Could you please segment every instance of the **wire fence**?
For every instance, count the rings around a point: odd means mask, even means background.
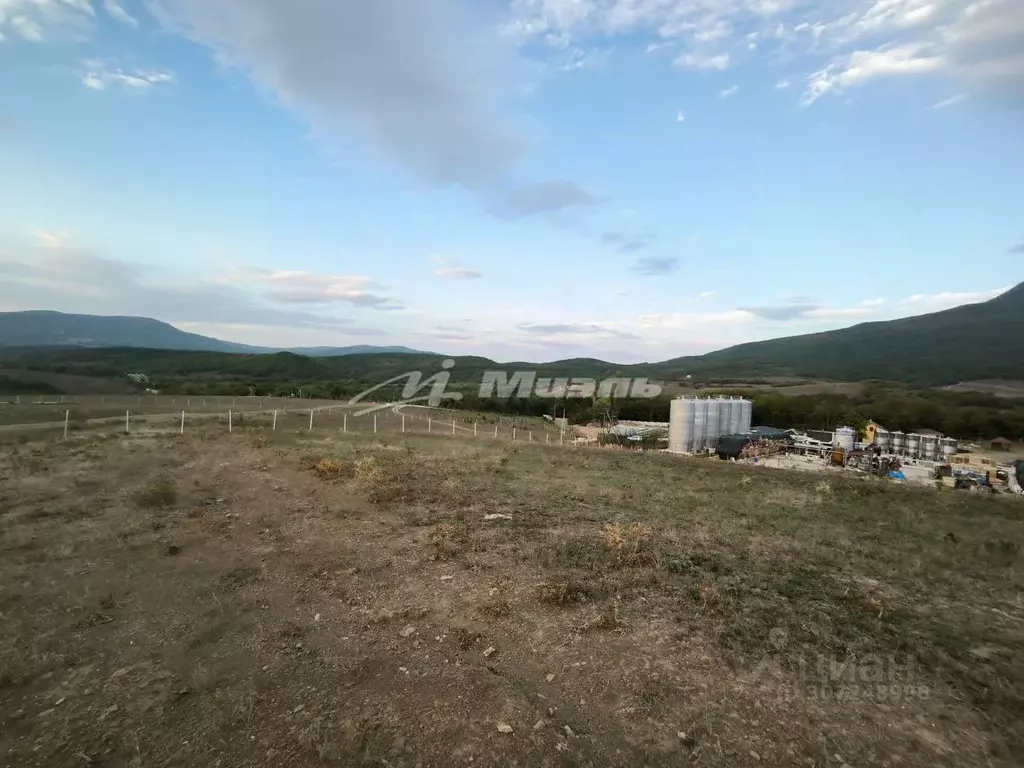
[[[193,398],[194,406],[189,408],[188,397],[170,399],[136,400],[136,408],[119,409],[123,402],[90,403],[89,410],[77,410],[66,406],[82,403],[36,402],[30,405],[43,406],[48,410],[33,412],[34,418],[12,423],[0,423],[0,433],[55,433],[63,440],[85,431],[108,430],[124,434],[187,434],[197,431],[223,430],[229,433],[240,431],[262,431],[302,434],[328,435],[333,434],[429,435],[556,444],[572,444],[575,440],[571,431],[544,426],[491,423],[493,419],[472,418],[461,414],[409,407],[385,405],[370,413],[336,401],[305,401],[300,405],[293,400],[268,403],[275,407],[261,408],[268,399],[248,398]],[[177,403],[186,406],[178,410],[167,410]],[[228,403],[236,407],[221,408]]]

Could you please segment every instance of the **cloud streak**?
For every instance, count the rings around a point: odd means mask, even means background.
[[[631,268],[634,273],[641,276],[661,276],[671,274],[678,270],[680,261],[678,257],[643,257],[635,261]]]

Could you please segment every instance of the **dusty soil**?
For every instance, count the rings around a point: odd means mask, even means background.
[[[309,438],[213,430],[183,438],[110,436],[3,445],[0,469],[0,763],[13,766],[301,766],[595,765],[1012,766],[1024,752],[1024,611],[1021,560],[1023,504],[995,499],[672,457],[417,436]]]

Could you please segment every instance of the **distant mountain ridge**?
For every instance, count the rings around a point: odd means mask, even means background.
[[[125,316],[105,316],[70,314],[46,310],[32,310],[13,312],[0,312],[0,347],[119,347],[257,354],[271,354],[285,351],[312,357],[329,357],[353,354],[423,354],[422,352],[401,346],[378,346],[360,345],[345,347],[275,348],[234,343],[183,331],[167,323],[149,318]]]
[[[481,357],[456,357],[455,377],[465,380],[477,379],[487,369],[533,369],[546,375],[580,377],[643,376],[662,381],[684,380],[739,381],[749,378],[788,377],[834,381],[889,380],[924,386],[946,386],[974,380],[1024,380],[1024,287],[1024,283],[989,301],[908,318],[864,323],[844,329],[743,344],[703,355],[677,358],[658,363],[623,365],[585,358],[542,364],[523,362],[499,364]],[[398,347],[358,347],[279,350],[231,343],[181,331],[167,324],[144,318],[108,318],[45,312],[0,313],[0,358],[38,369],[93,374],[155,366],[168,375],[184,368],[209,375],[233,371],[242,376],[284,376],[296,380],[344,380],[370,384],[415,369],[435,369],[439,355]],[[49,348],[36,353],[26,347]]]

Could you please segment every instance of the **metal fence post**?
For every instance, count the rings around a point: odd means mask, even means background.
[[[406,432],[405,416],[403,413],[401,417],[402,421],[402,425],[401,429],[402,433]]]
[[[377,432],[377,415],[378,414],[374,413],[373,420],[373,428],[375,435]]]
[[[129,410],[126,410],[125,425],[125,431],[127,434],[130,430],[130,414]]]
[[[494,438],[497,438],[498,436],[498,425],[495,425],[494,432]]]
[[[516,435],[516,429],[514,426],[512,429],[512,439],[514,442]]]
[[[343,432],[347,433],[347,413],[343,415]]]
[[[452,426],[452,435],[455,435],[456,429],[456,424],[454,420],[453,419]]]
[[[432,420],[429,416],[428,419],[428,433],[432,431]]]
[[[64,429],[63,436],[65,440],[68,434],[69,418],[70,410],[66,410],[64,425]]]
[[[272,427],[272,431],[276,431],[277,411],[278,410],[274,410],[273,414]]]
[[[313,429],[313,417],[314,413],[313,409],[310,409],[309,418],[309,431],[311,432]]]
[[[229,408],[229,433],[233,431],[233,423],[232,412]]]
[[[474,437],[478,436],[477,435],[477,422],[474,422],[473,433]]]
[[[179,434],[183,435],[185,422],[185,410],[182,411],[181,419],[180,430]]]

